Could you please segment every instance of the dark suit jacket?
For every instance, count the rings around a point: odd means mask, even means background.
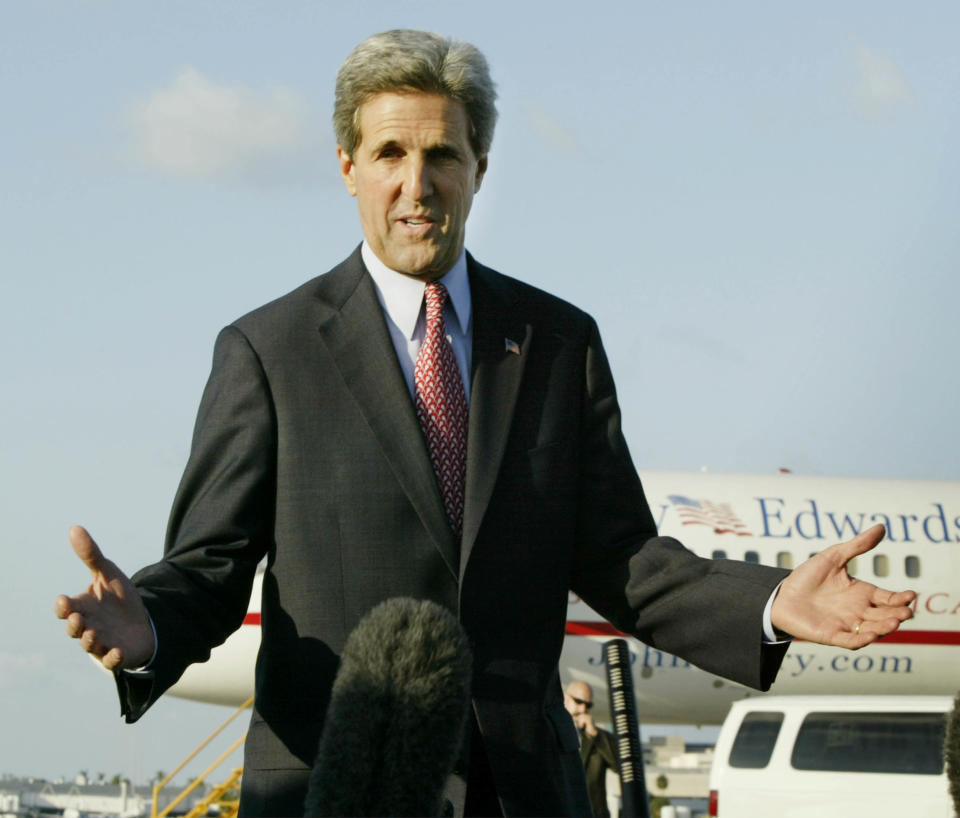
[[[597,734],[594,738],[581,731],[581,740],[580,753],[585,772],[588,794],[594,817],[605,818],[610,815],[606,797],[606,772],[608,768],[619,774],[619,768],[613,734],[598,728]]]
[[[243,620],[256,565],[267,556],[262,605],[262,644],[256,668],[256,700],[246,747],[241,809],[247,814],[299,814],[343,642],[362,616],[386,597],[406,596],[437,601],[459,616],[474,649],[473,704],[505,815],[585,814],[588,809],[575,729],[563,703],[557,667],[570,588],[620,629],[728,678],[759,688],[771,684],[784,651],[761,648],[761,611],[783,571],[697,558],[672,539],[659,537],[621,433],[613,380],[592,318],[563,301],[467,260],[473,304],[473,359],[464,526],[459,544],[449,526],[420,428],[372,283],[357,251],[337,268],[224,328],[216,343],[212,372],[199,409],[190,458],[173,506],[163,559],[134,577],[159,633],[152,681],[120,680],[125,715],[133,721],[194,661],[203,661]],[[506,350],[505,338],[520,344],[519,356]]]

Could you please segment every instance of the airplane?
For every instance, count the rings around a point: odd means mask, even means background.
[[[887,536],[875,550],[854,560],[849,569],[853,576],[894,590],[915,589],[914,617],[895,633],[855,653],[796,640],[791,645],[770,694],[849,694],[955,695],[960,687],[960,500],[960,482],[804,477],[784,472],[768,476],[673,472],[639,473],[660,534],[674,536],[701,557],[734,559],[792,568],[829,545],[847,540],[878,522],[886,526]],[[720,725],[732,702],[759,693],[713,675],[627,636],[637,711],[642,722],[659,724]],[[260,572],[244,623],[205,663],[190,666],[169,694],[201,702],[238,706],[253,694],[255,658],[260,639]],[[560,666],[562,681],[583,680],[595,688],[596,720],[609,723],[603,643],[623,636],[579,598],[571,593]]]

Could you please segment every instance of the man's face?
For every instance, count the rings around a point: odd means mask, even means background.
[[[592,706],[592,690],[588,684],[581,682],[573,682],[568,687],[564,696],[564,703],[566,708],[571,715],[575,717],[587,714]]]
[[[340,169],[349,193],[356,196],[364,236],[375,254],[388,268],[429,281],[440,277],[452,267],[463,248],[465,225],[474,193],[479,189],[486,167],[486,157],[476,158],[470,145],[467,113],[462,104],[439,95],[414,92],[400,94],[389,92],[374,96],[359,108],[360,142],[351,158],[338,146]]]

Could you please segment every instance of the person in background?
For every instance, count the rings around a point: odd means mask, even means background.
[[[580,754],[584,767],[587,785],[588,795],[595,818],[609,818],[606,788],[606,770],[611,770],[619,775],[619,769],[614,738],[611,733],[597,726],[591,713],[593,702],[592,688],[586,682],[574,681],[567,686],[564,697],[564,704],[580,734]]]

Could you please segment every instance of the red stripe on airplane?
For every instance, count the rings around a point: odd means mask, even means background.
[[[960,631],[905,630],[896,632],[879,641],[889,644],[917,644],[960,645]],[[576,636],[605,636],[611,637],[626,636],[609,623],[596,621],[568,621],[566,627],[566,634]]]
[[[571,621],[566,622],[566,632],[568,635],[585,636],[626,636],[612,625],[606,622],[598,621],[585,622]]]
[[[960,631],[903,630],[889,635],[880,641],[890,644],[960,645]],[[567,621],[566,626],[566,634],[573,636],[597,636],[616,637],[625,635],[609,623],[600,621]],[[259,626],[261,622],[261,614],[258,612],[246,613],[243,624]]]
[[[905,631],[897,631],[877,641],[887,644],[947,645],[960,645],[960,631],[939,631],[917,630],[907,630]],[[794,640],[799,642],[804,640]]]
[[[885,643],[902,644],[925,644],[960,645],[960,631],[938,631],[907,630],[895,632],[879,640]]]

